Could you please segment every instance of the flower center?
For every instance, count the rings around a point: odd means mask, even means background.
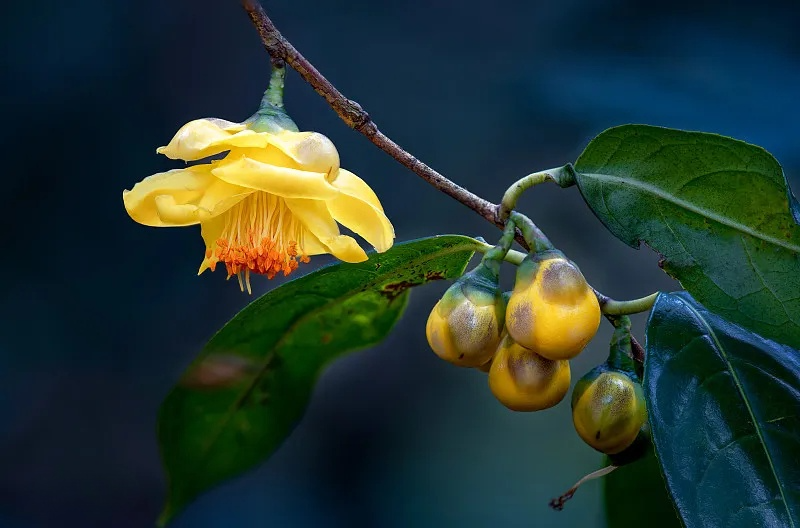
[[[224,263],[229,277],[237,275],[241,288],[251,294],[250,273],[265,274],[270,279],[280,272],[287,276],[298,267],[298,261],[305,263],[310,260],[303,250],[304,226],[294,217],[282,198],[263,192],[254,192],[224,214],[225,227],[221,235],[216,241],[216,248],[207,250],[207,257],[215,256],[217,260]]]

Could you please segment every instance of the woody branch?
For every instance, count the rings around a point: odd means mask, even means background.
[[[380,130],[370,116],[357,102],[347,98],[329,81],[280,33],[266,13],[258,0],[242,0],[242,5],[258,32],[261,40],[274,66],[289,65],[320,95],[346,124],[362,134],[380,149],[437,189],[461,203],[501,229],[505,226],[505,220],[501,218],[501,206],[480,197],[447,178],[405,150]],[[639,343],[631,339],[637,361],[643,359],[644,351]],[[606,296],[596,291],[601,305],[613,301]],[[518,230],[516,241],[526,249],[530,249]],[[605,316],[613,323],[617,316],[606,312]],[[532,224],[533,228],[542,238],[546,238],[539,228]]]

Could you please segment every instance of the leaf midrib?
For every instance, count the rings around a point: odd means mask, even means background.
[[[800,253],[800,246],[789,243],[782,239],[774,237],[756,230],[745,224],[739,223],[705,208],[699,207],[687,201],[681,199],[653,185],[634,179],[629,179],[602,173],[579,173],[584,177],[597,180],[602,183],[609,182],[635,188],[655,196],[665,201],[691,212],[702,216],[755,238],[762,240],[796,253]]]
[[[225,428],[232,417],[237,411],[269,367],[276,352],[284,343],[288,336],[295,328],[322,309],[337,305],[364,291],[373,287],[383,281],[388,280],[385,274],[381,279],[377,277],[361,286],[350,290],[344,294],[305,313],[292,322],[287,329],[267,352],[257,374],[253,378],[252,383],[245,388],[240,396],[236,399],[220,421],[219,426],[206,445],[201,451],[203,461],[207,458],[208,454],[223,433]],[[455,253],[476,250],[478,244],[469,244],[465,241],[462,245],[450,247],[446,250],[419,256],[425,258],[417,258],[406,261],[406,265],[421,264],[431,260]]]
[[[720,342],[715,332],[711,327],[706,320],[694,307],[682,300],[681,301],[696,317],[700,321],[706,329],[721,357],[724,361],[745,406],[749,416],[766,456],[771,471],[779,490],[782,502],[787,513],[791,528],[795,528],[795,526],[782,483],[778,476],[771,454],[767,448],[763,433],[748,399],[737,373],[728,357],[725,349]]]

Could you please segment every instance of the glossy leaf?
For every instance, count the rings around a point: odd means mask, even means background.
[[[761,335],[800,348],[800,224],[800,207],[790,191],[780,165],[769,153],[759,147],[718,135],[639,125],[625,125],[607,130],[592,140],[575,164],[577,183],[586,202],[610,231],[621,240],[636,248],[643,241],[661,255],[663,268],[699,301],[714,312]]]
[[[404,310],[409,288],[438,279],[453,279],[459,277],[479,244],[476,240],[461,236],[440,236],[398,244],[383,254],[374,254],[364,263],[332,265],[278,287],[253,302],[238,314],[213,337],[163,403],[159,417],[158,430],[163,462],[168,476],[168,500],[159,522],[163,525],[199,493],[265,460],[284,440],[302,416],[319,373],[327,363],[348,351],[376,344],[387,335]]]
[[[653,440],[668,488],[687,527],[751,528],[756,527],[800,527],[800,354],[787,346],[768,340],[730,323],[701,306],[686,292],[675,294],[660,294],[647,326],[644,390],[647,399]]]
[[[669,495],[656,458],[651,449],[644,458],[620,467],[610,474],[604,477],[604,494],[607,528],[639,528],[646,524],[647,528],[681,528],[682,525]]]

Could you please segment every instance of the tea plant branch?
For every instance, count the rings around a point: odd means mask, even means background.
[[[347,98],[310,63],[277,29],[257,0],[242,0],[243,7],[257,30],[274,66],[280,67],[284,62],[290,65],[331,107],[348,126],[363,134],[375,145],[440,191],[457,200],[500,228],[504,226],[497,216],[498,206],[476,195],[445,177],[412,155],[380,131],[367,112],[356,102]]]
[[[458,201],[501,229],[505,227],[505,219],[514,207],[507,207],[526,189],[533,185],[538,177],[530,176],[530,182],[520,183],[520,190],[510,190],[511,196],[501,204],[495,204],[480,197],[450,180],[412,155],[380,131],[367,112],[355,101],[348,99],[329,81],[280,33],[266,13],[258,0],[241,0],[245,10],[259,34],[262,43],[269,55],[273,68],[281,68],[286,64],[290,65],[329,105],[347,125],[365,136],[376,146],[438,190]],[[571,164],[559,169],[544,172],[545,176],[565,187],[574,183]],[[528,238],[547,240],[547,236],[529,219],[526,223]],[[517,230],[516,241],[526,250],[531,249],[521,231]],[[616,316],[607,313],[605,317],[613,322]],[[633,339],[633,347],[642,351],[641,346]],[[596,291],[601,304],[603,298],[609,299]]]
[[[460,202],[487,220],[502,229],[506,221],[499,216],[501,207],[480,197],[450,180],[405,150],[380,131],[367,112],[355,101],[348,99],[309,62],[277,29],[266,13],[258,0],[242,0],[242,5],[258,32],[262,42],[270,57],[273,67],[280,68],[286,63],[290,65],[329,105],[348,126],[361,133],[382,150],[437,189]],[[546,238],[539,228],[533,224],[532,228],[539,238]],[[527,249],[522,234],[518,232],[516,240]]]

